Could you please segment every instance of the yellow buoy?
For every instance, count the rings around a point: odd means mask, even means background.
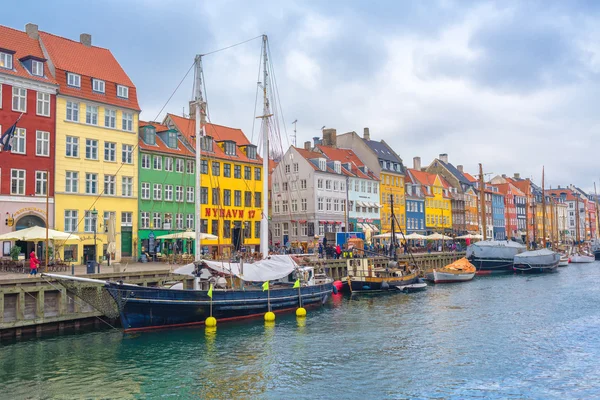
[[[299,318],[305,318],[307,313],[305,308],[301,307],[299,307],[296,311],[296,316]]]
[[[205,320],[205,326],[208,327],[215,327],[217,324],[217,319],[211,316]]]
[[[274,322],[275,320],[275,314],[273,312],[269,311],[270,312],[265,313],[264,318],[265,321],[268,322]]]

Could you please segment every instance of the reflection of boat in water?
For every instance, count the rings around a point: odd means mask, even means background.
[[[512,241],[493,241],[482,241],[472,244],[467,248],[466,257],[475,267],[477,275],[486,275],[513,272],[514,256],[525,251],[526,247],[522,244]]]
[[[391,260],[386,268],[374,268],[370,259],[364,258],[347,260],[348,266],[348,275],[342,279],[342,291],[347,293],[370,292],[376,292],[396,290],[396,286],[406,285],[418,283],[418,277],[417,273],[412,271],[407,263],[399,263]]]
[[[426,290],[427,288],[427,284],[424,280],[420,279],[419,279],[417,283],[402,285],[395,286],[397,290],[399,290],[402,292],[407,293],[411,293]]]
[[[528,251],[515,255],[513,267],[516,272],[528,274],[533,274],[557,272],[557,268],[561,258],[560,254],[547,249],[542,249],[540,250]]]
[[[440,269],[433,269],[426,274],[426,279],[437,284],[438,283],[444,283],[465,282],[473,279],[477,268],[464,257]]]

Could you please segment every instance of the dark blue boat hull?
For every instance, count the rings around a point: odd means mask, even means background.
[[[490,275],[512,273],[513,271],[513,259],[495,259],[477,258],[473,257],[469,258],[469,262],[475,266],[476,270],[476,275]]]
[[[553,273],[558,272],[558,262],[551,265],[537,266],[536,265],[532,266],[527,264],[515,264],[513,268],[516,273],[527,274],[536,274]]]
[[[342,287],[341,291],[344,293],[365,292],[397,291],[396,285],[407,285],[416,283],[420,282],[418,276],[413,277],[415,278],[404,280],[399,279],[392,281],[384,281],[388,285],[383,285],[382,286],[383,282],[374,282],[358,280],[351,280],[351,291],[349,286],[347,281],[342,281]]]
[[[125,285],[109,282],[105,287],[117,303],[123,328],[127,331],[154,329],[158,328],[202,324],[210,314],[211,300],[206,291],[194,290],[182,290]],[[285,310],[293,310],[299,306],[299,298],[298,289],[284,288],[270,290],[270,292],[257,290],[213,291],[212,308],[212,315],[218,320],[227,320],[260,316],[270,310],[274,312]],[[306,307],[321,305],[325,302],[332,289],[332,284],[301,287],[302,305]]]

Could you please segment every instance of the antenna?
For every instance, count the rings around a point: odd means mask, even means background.
[[[296,127],[298,120],[296,119],[291,123],[294,124],[294,134],[292,135],[293,139],[293,145],[296,146],[297,140],[297,132]]]

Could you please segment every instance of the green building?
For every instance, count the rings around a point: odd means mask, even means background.
[[[179,138],[178,131],[158,123],[139,121],[139,194],[138,198],[139,206],[139,217],[138,238],[133,242],[137,244],[138,254],[148,253],[152,254],[158,251],[162,253],[171,253],[175,250],[179,253],[193,253],[193,244],[192,240],[162,241],[156,237],[172,233],[194,230],[195,208],[195,165],[194,154],[191,148]]]

